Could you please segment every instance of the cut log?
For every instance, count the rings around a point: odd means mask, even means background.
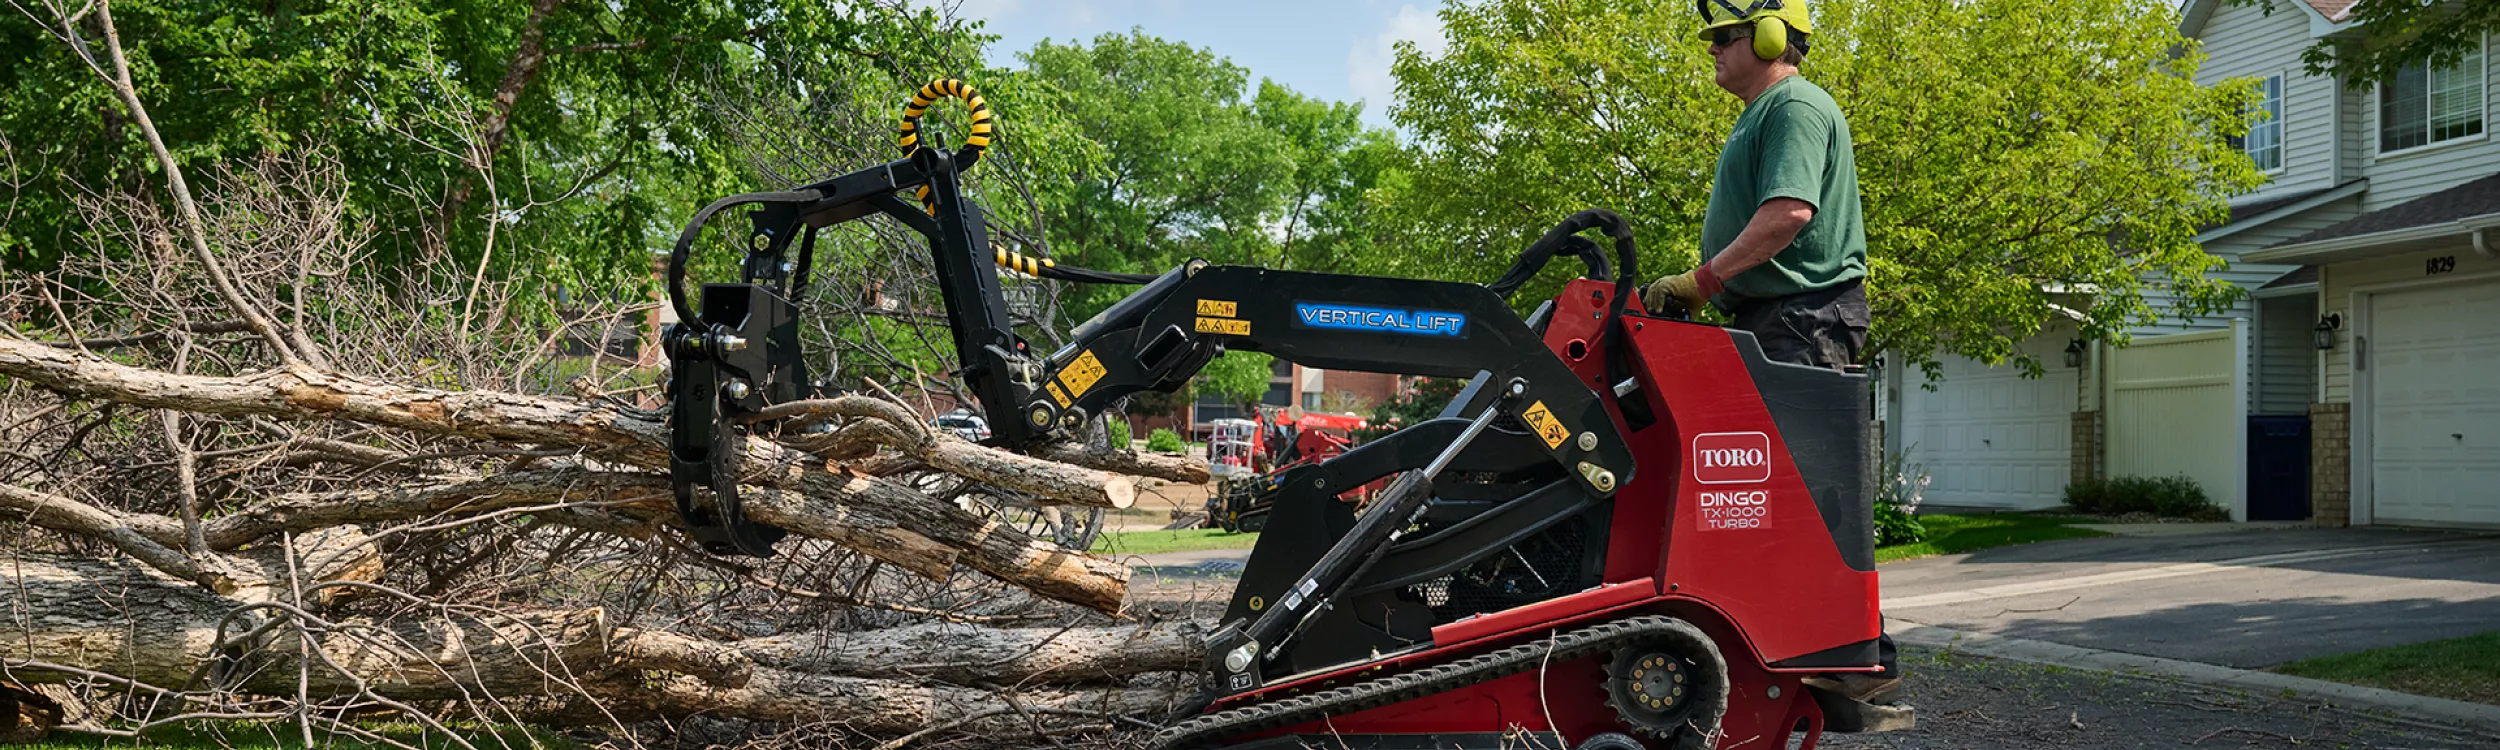
[[[867,732],[897,733],[939,728],[1004,735],[1123,717],[1158,721],[1187,692],[1185,679],[1154,677],[1157,672],[1194,670],[1203,634],[1194,624],[1168,624],[1147,628],[993,629],[954,625],[718,642],[653,630],[610,627],[601,609],[494,613],[479,607],[443,605],[389,620],[342,619],[321,639],[311,669],[299,670],[294,628],[272,627],[252,637],[253,653],[234,661],[219,661],[219,624],[233,640],[287,613],[215,594],[126,561],[24,556],[0,573],[0,666],[21,683],[62,681],[85,669],[162,687],[197,686],[196,675],[212,674],[228,688],[255,694],[294,696],[300,673],[310,697],[354,696],[360,688],[393,700],[488,700],[506,703],[528,719],[583,722],[704,715],[786,722],[836,722]]]
[[[1182,456],[1145,453],[1122,449],[1096,451],[1072,443],[1056,443],[1043,446],[1034,451],[1034,455],[1053,461],[1123,474],[1194,484],[1204,484],[1212,480],[1211,470],[1205,461]]]
[[[860,632],[799,634],[741,640],[732,644],[738,652],[758,665],[798,672],[860,676],[915,676],[940,682],[968,685],[1021,685],[1063,683],[1118,682],[1143,673],[1195,671],[1202,663],[1206,632],[1199,624],[1187,621],[1137,627],[1034,628],[1004,629],[945,623]]]
[[[436,434],[515,442],[576,446],[598,459],[663,470],[667,467],[667,426],[597,402],[575,402],[485,391],[446,391],[388,383],[302,368],[274,370],[241,377],[179,375],[127,366],[88,354],[21,341],[0,340],[0,374],[24,379],[56,392],[150,407],[216,414],[302,419],[338,419]],[[1118,611],[1129,574],[1125,566],[1065,550],[891,482],[830,467],[814,457],[767,440],[743,439],[742,481],[790,494],[757,493],[748,503],[752,516],[804,535],[828,539],[926,575],[943,575],[940,558],[952,551],[969,567],[1046,596],[1107,612]]]

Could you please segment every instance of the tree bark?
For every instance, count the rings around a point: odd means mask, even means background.
[[[447,391],[388,383],[297,367],[238,377],[181,375],[127,366],[84,353],[13,340],[0,340],[0,372],[66,395],[109,400],[139,406],[235,416],[343,420],[445,436],[578,447],[590,458],[658,470],[668,467],[666,424],[633,416],[607,405],[484,391]],[[743,439],[742,481],[757,488],[746,492],[750,515],[800,534],[837,542],[928,576],[943,576],[951,561],[960,563],[1043,595],[1106,612],[1119,610],[1129,572],[1124,565],[1068,551],[889,481],[828,465],[813,456],[763,439]],[[1001,485],[1036,494],[1067,489],[1046,482]]]
[[[56,682],[88,669],[162,687],[193,685],[204,674],[244,693],[293,695],[301,673],[309,698],[375,696],[402,701],[469,699],[511,701],[534,720],[575,721],[713,715],[772,721],[836,721],[870,732],[899,733],[941,726],[969,731],[1030,732],[1037,721],[1052,726],[1113,715],[1157,719],[1187,692],[1177,680],[1139,682],[1141,676],[1194,669],[1204,633],[1194,624],[1124,627],[1000,629],[953,625],[711,641],[661,631],[611,626],[601,610],[503,611],[447,603],[388,621],[347,617],[312,642],[317,658],[299,673],[297,631],[280,627],[246,638],[257,627],[288,616],[285,610],[212,593],[127,561],[21,556],[0,567],[0,619],[16,626],[0,643],[0,666],[20,682]],[[247,656],[219,653],[222,622],[224,643],[256,646]]]

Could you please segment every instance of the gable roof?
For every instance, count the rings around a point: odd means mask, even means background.
[[[2312,18],[2312,35],[2324,34],[2320,29],[2335,27],[2347,20],[2351,9],[2359,0],[2284,0],[2275,12],[2284,12],[2294,9]],[[2185,0],[2181,6],[2179,34],[2189,38],[2201,38],[2208,22],[2222,7],[2242,0]]]
[[[2456,242],[2462,237],[2477,235],[2500,226],[2500,173],[2494,173],[2459,185],[2333,224],[2267,247],[2242,254],[2244,260],[2266,263],[2313,263],[2381,256],[2402,251],[2429,249]]]
[[[2357,178],[2334,186],[2298,192],[2258,201],[2248,202],[2231,206],[2227,218],[2221,222],[2200,227],[2195,240],[2200,243],[2208,242],[2360,194],[2369,188],[2368,178]]]
[[[2279,243],[2272,247],[2282,247],[2326,240],[2407,229],[2500,213],[2500,172],[2464,184],[2349,219]]]
[[[2340,21],[2353,5],[2357,4],[2356,0],[2304,0],[2306,4],[2317,11],[2331,21]]]

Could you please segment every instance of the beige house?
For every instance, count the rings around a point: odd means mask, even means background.
[[[2250,146],[2261,166],[2276,147],[2283,159],[2272,183],[2249,200],[2315,195],[2279,221],[2288,235],[2243,252],[2246,262],[2301,265],[2312,279],[2299,294],[2319,312],[2311,327],[2316,387],[2312,412],[2312,507],[2318,522],[2500,528],[2500,259],[2500,150],[2490,131],[2496,88],[2489,39],[2454,66],[2409,69],[2388,82],[2343,82],[2304,74],[2296,55],[2316,40],[2358,34],[2349,20],[2349,0],[2312,0],[2271,16],[2233,3],[2200,0],[2189,4],[2185,28],[2206,41],[2218,74],[2262,76],[2283,82],[2281,146]]]
[[[2049,371],[2036,380],[1974,362],[1950,361],[1936,390],[1896,381],[1883,390],[1888,447],[1904,450],[1936,478],[1930,502],[2015,508],[2053,506],[2071,479],[2125,474],[2193,476],[2237,518],[2312,518],[2319,523],[2500,528],[2500,258],[2500,144],[2488,133],[2500,86],[2489,42],[2454,67],[2406,70],[2389,82],[2351,84],[2307,73],[2298,57],[2317,40],[2359,34],[2347,15],[2352,0],[2287,0],[2274,10],[2228,0],[2189,0],[2183,4],[2181,32],[2204,45],[2199,83],[2255,78],[2269,118],[2252,129],[2242,147],[2270,179],[2262,188],[2234,199],[2229,220],[2197,237],[2207,250],[2230,264],[2215,276],[2249,290],[2248,300],[2223,314],[2134,331],[2134,345],[2118,349],[2090,348],[2055,330],[2024,345]]]

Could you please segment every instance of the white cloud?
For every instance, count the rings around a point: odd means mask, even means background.
[[[1369,40],[1357,42],[1348,53],[1349,85],[1353,94],[1367,103],[1366,111],[1384,113],[1394,98],[1395,81],[1391,68],[1396,59],[1395,45],[1400,41],[1413,42],[1418,52],[1428,56],[1437,56],[1446,51],[1448,44],[1443,34],[1442,22],[1433,11],[1407,4],[1401,5],[1382,31]]]

